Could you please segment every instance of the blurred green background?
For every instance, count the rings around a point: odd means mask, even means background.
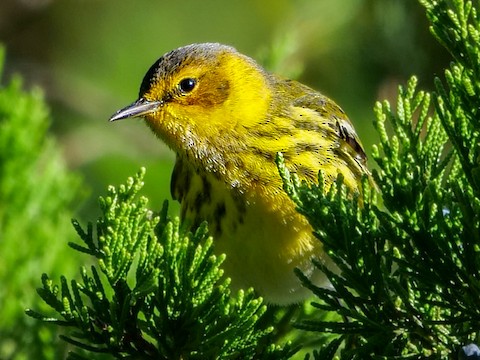
[[[138,119],[112,123],[107,121],[112,113],[136,99],[139,86],[144,74],[153,62],[168,50],[194,42],[221,42],[235,46],[238,50],[258,60],[269,69],[286,76],[295,77],[332,98],[343,108],[352,120],[369,154],[377,135],[372,127],[374,101],[385,99],[395,100],[397,87],[413,74],[419,76],[421,88],[431,89],[434,75],[442,73],[451,58],[429,35],[423,8],[416,1],[394,0],[383,1],[365,0],[256,0],[231,1],[211,0],[158,1],[144,0],[2,0],[0,4],[0,42],[6,46],[7,53],[3,83],[17,73],[23,76],[26,88],[41,87],[51,110],[52,124],[50,132],[56,139],[69,169],[80,174],[87,192],[76,204],[73,213],[83,221],[94,221],[98,215],[96,201],[108,184],[120,184],[142,166],[147,166],[145,195],[149,197],[152,209],[160,209],[163,200],[169,198],[169,182],[174,156]],[[86,259],[69,250],[65,269],[51,269],[39,260],[31,275],[38,280],[42,272],[74,271]],[[0,358],[14,357],[15,351],[3,351],[0,338]],[[173,213],[178,208],[173,203]]]

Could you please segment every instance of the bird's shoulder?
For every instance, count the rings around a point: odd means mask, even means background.
[[[327,132],[351,148],[356,155],[362,162],[366,162],[366,154],[358,135],[352,123],[343,110],[331,99],[319,92],[297,81],[274,77],[275,88],[279,98],[283,98],[283,106],[287,106],[293,113],[300,116],[294,116],[298,126],[307,130]]]

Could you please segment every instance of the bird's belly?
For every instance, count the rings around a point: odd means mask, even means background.
[[[324,258],[320,241],[313,236],[311,227],[305,218],[296,212],[294,204],[282,190],[275,196],[264,197],[259,193],[245,194],[228,188],[212,179],[207,179],[213,189],[208,196],[209,201],[201,204],[195,211],[196,218],[194,222],[207,220],[214,239],[216,254],[226,254],[226,260],[222,266],[227,276],[231,277],[233,290],[253,288],[268,302],[278,304],[290,304],[304,300],[310,292],[302,286],[299,279],[294,273],[294,269],[298,268],[313,281],[320,284],[325,283],[324,276],[312,266],[311,257]],[[188,219],[194,206],[187,201],[182,204],[184,216]],[[194,184],[205,184],[205,178],[192,182]],[[202,191],[202,186],[198,185],[198,191]],[[189,196],[192,200],[199,196]]]
[[[270,303],[283,304],[289,304],[301,301],[308,296],[308,290],[302,287],[299,279],[294,273],[294,269],[298,268],[310,278],[314,275],[314,267],[311,261],[313,256],[320,257],[322,252],[320,241],[313,237],[311,228],[304,218],[297,213],[283,214],[272,212],[262,202],[248,205],[243,223],[237,225],[236,231],[227,232],[217,239],[216,246],[218,252],[228,254],[224,266],[227,275],[232,277],[232,284],[234,288],[245,288],[252,287]]]

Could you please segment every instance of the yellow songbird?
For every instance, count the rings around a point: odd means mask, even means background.
[[[351,123],[341,108],[330,99],[303,84],[268,73],[253,60],[228,46],[214,43],[188,45],[169,52],[152,65],[143,79],[138,100],[114,114],[111,121],[132,117],[143,117],[154,133],[176,153],[176,162],[172,176],[171,190],[173,195],[181,204],[181,217],[194,227],[206,219],[215,242],[215,252],[228,255],[223,266],[227,275],[231,277],[234,288],[253,288],[270,303],[289,304],[300,301],[309,294],[292,271],[297,267],[313,280],[321,283],[322,276],[310,261],[314,257],[327,260],[320,241],[313,236],[311,227],[305,217],[297,212],[294,204],[284,191],[275,162],[276,154],[281,151],[288,169],[302,180],[317,182],[319,169],[323,171],[326,188],[342,173],[346,187],[358,192],[362,175],[367,173],[365,152]]]

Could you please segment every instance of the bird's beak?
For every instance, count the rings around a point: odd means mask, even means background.
[[[133,103],[119,110],[114,114],[110,117],[109,121],[114,121],[128,118],[139,117],[152,113],[156,111],[163,105],[163,101],[151,101],[141,98]]]

